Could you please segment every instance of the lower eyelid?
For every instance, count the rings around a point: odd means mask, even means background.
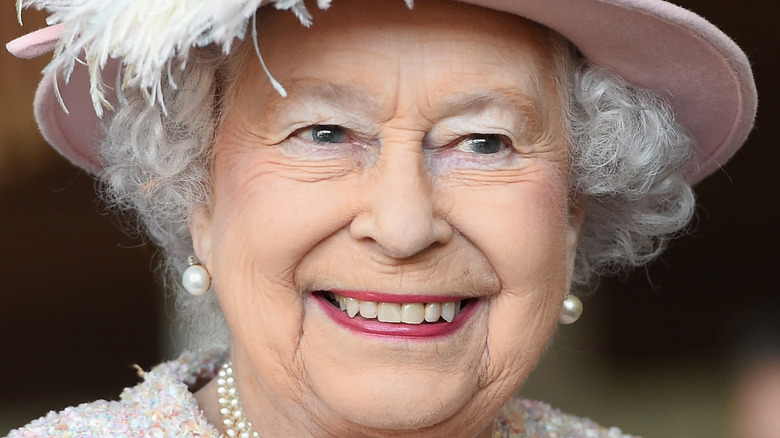
[[[352,141],[348,141],[343,143],[320,143],[298,137],[291,136],[279,145],[280,152],[289,158],[307,161],[341,160],[346,159],[357,162],[363,167],[367,167],[375,161],[377,149],[365,147],[362,143]]]
[[[507,145],[501,151],[491,154],[480,154],[462,151],[452,148],[442,148],[429,150],[426,154],[426,159],[431,169],[444,167],[447,168],[456,168],[462,166],[470,168],[492,169],[512,164],[520,157],[514,149]]]

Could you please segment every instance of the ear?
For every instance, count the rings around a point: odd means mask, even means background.
[[[195,212],[190,216],[188,225],[192,239],[195,256],[204,264],[208,266],[211,253],[212,233],[211,219],[210,215],[205,208],[197,208]]]
[[[577,252],[580,233],[587,209],[586,198],[580,195],[572,195],[570,200],[568,224],[566,239],[566,267],[567,283],[570,287],[573,279],[574,264]]]

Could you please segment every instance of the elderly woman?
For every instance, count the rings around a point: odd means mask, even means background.
[[[49,9],[53,26],[8,44],[21,57],[56,51],[36,98],[36,113],[44,135],[62,154],[100,178],[108,198],[119,208],[134,210],[164,254],[169,272],[176,278],[179,308],[191,323],[191,335],[199,348],[218,347],[219,353],[186,354],[143,375],[144,382],[123,392],[121,401],[86,404],[38,419],[9,436],[305,436],[620,437],[621,433],[557,411],[545,405],[512,397],[540,358],[558,324],[575,322],[583,307],[570,291],[587,284],[594,274],[644,263],[658,254],[666,238],[686,226],[694,207],[691,185],[721,166],[745,140],[755,113],[755,89],[745,56],[728,38],[699,17],[659,0],[502,1],[392,0],[318,2],[317,7],[290,0],[260,7],[260,1],[85,1],[21,0],[19,5]]]

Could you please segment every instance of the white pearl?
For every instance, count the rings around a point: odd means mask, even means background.
[[[575,295],[567,295],[564,301],[559,317],[559,322],[562,324],[571,324],[577,321],[583,313],[583,304]]]
[[[226,430],[227,437],[254,438],[259,438],[257,432],[253,430],[251,422],[247,419],[238,399],[238,392],[234,385],[235,381],[232,376],[233,372],[230,366],[230,361],[222,365],[218,374],[222,376],[217,379],[217,391],[220,396],[219,403],[222,407],[220,411]]]
[[[190,294],[198,296],[205,294],[210,287],[211,279],[206,269],[199,265],[192,265],[185,270],[182,279],[182,285]]]

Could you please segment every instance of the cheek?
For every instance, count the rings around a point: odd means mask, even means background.
[[[487,357],[485,364],[484,384],[492,394],[512,392],[530,373],[544,350],[556,326],[561,301],[568,287],[566,273],[566,238],[568,227],[566,186],[555,179],[537,179],[510,184],[464,187],[453,193],[453,220],[459,231],[484,253],[500,280],[501,292],[492,298],[489,303]]]
[[[315,183],[301,181],[267,158],[260,152],[249,152],[242,154],[218,156],[215,172],[214,202],[212,210],[212,251],[208,263],[221,304],[234,336],[251,356],[255,352],[276,352],[273,356],[284,358],[280,363],[291,363],[295,353],[293,348],[302,334],[303,312],[302,295],[296,286],[294,273],[298,263],[315,244],[342,227],[349,216],[345,193],[349,192],[344,181],[322,181]],[[257,365],[268,362],[268,366],[277,366],[267,357],[255,357]]]
[[[526,181],[512,184],[478,186],[452,191],[453,203],[452,222],[489,260],[498,275],[504,290],[514,290],[530,284],[547,284],[561,274],[565,273],[566,239],[568,228],[567,203],[566,192],[556,184],[540,182]]]
[[[344,226],[352,216],[351,201],[352,185],[347,179],[329,178],[311,182],[312,169],[303,170],[284,162],[274,150],[270,149],[250,152],[218,164],[216,171],[214,220],[219,223],[216,228],[219,234],[236,236],[235,244],[242,246],[263,264],[263,270],[276,276],[283,275],[291,276],[295,265],[316,243]],[[333,169],[319,169],[328,172]]]

